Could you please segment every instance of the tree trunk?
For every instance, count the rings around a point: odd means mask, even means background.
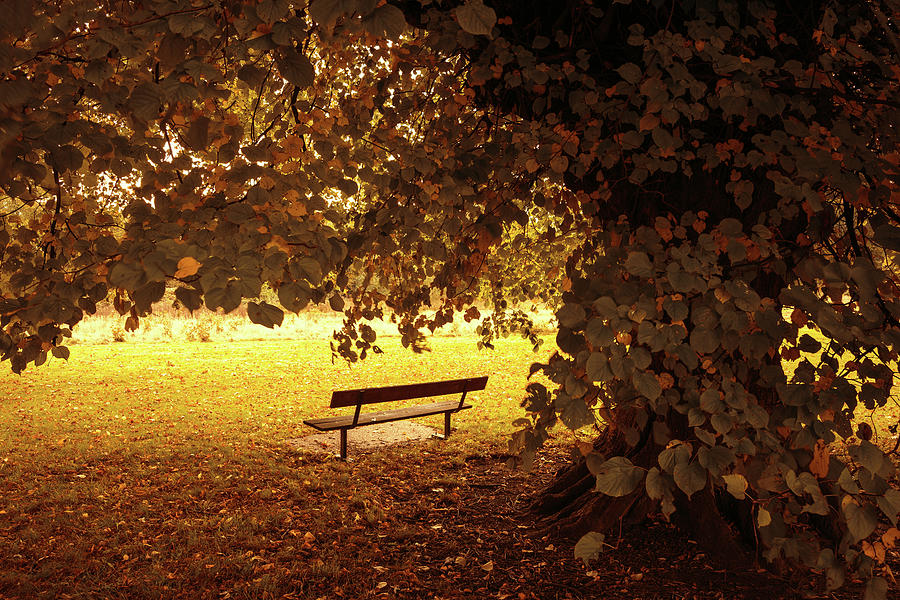
[[[659,502],[650,498],[643,483],[632,493],[621,497],[610,497],[595,491],[596,478],[588,469],[586,460],[581,458],[560,470],[552,481],[532,503],[531,509],[538,517],[538,526],[547,534],[576,540],[589,531],[595,531],[618,537],[627,529],[640,525],[650,519],[663,517],[659,511]],[[727,566],[747,565],[755,553],[751,504],[726,495],[718,498],[708,486],[690,498],[678,490],[675,496],[675,511],[671,521],[691,539],[710,553],[714,553]],[[657,465],[657,458],[661,449],[649,437],[629,452],[622,452],[626,445],[621,434],[608,430],[600,436],[594,450],[604,456],[627,455],[634,465],[647,469]],[[681,423],[672,423],[674,429]]]

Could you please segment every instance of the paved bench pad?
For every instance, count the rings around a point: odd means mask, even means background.
[[[304,423],[320,431],[329,431],[338,430],[340,435],[340,458],[346,460],[348,430],[357,427],[439,414],[444,414],[444,439],[450,436],[452,414],[461,410],[473,407],[465,403],[467,392],[485,389],[488,376],[479,377],[432,382],[338,391],[333,392],[330,408],[355,407],[355,414],[307,420]],[[461,393],[459,400],[445,401],[362,414],[361,409],[363,405],[395,401],[442,396]]]
[[[364,414],[360,414],[356,426],[368,425],[444,413],[448,411],[452,411],[472,408],[472,405],[465,404],[459,408],[459,401],[455,400],[415,406]],[[304,423],[320,431],[329,431],[353,426],[353,415],[343,415],[345,416],[328,417],[304,421]]]

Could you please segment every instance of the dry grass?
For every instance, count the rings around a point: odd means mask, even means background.
[[[204,310],[196,311],[192,316],[182,311],[176,312],[159,307],[154,313],[141,319],[140,329],[127,333],[124,328],[125,318],[114,313],[89,316],[76,326],[71,340],[72,344],[102,344],[116,342],[216,341],[221,342],[271,340],[328,340],[335,330],[341,329],[343,322],[343,313],[320,310],[309,310],[299,314],[286,313],[283,325],[271,329],[252,323],[242,314],[223,315]],[[460,315],[457,320],[436,332],[436,338],[465,336],[474,340],[477,321],[465,322]],[[539,329],[549,332],[554,325],[554,315],[547,308],[532,311],[531,316]],[[380,338],[399,336],[395,325],[384,321],[373,321],[371,325]]]
[[[129,343],[76,345],[68,362],[55,359],[22,375],[0,374],[0,598],[259,598],[306,597],[302,582],[326,582],[328,586],[348,585],[348,569],[379,563],[378,547],[368,543],[352,547],[331,543],[351,532],[362,539],[396,536],[398,526],[374,482],[394,476],[416,487],[447,476],[446,466],[503,452],[526,383],[527,365],[536,358],[525,339],[509,339],[494,351],[476,351],[473,339],[458,337],[434,338],[433,351],[417,356],[402,348],[397,337],[382,340],[384,352],[360,364],[332,363],[327,338],[254,341],[135,341]],[[477,375],[491,376],[487,390],[470,396],[476,408],[454,417],[455,434],[446,442],[430,441],[357,456],[353,467],[293,450],[284,441],[314,432],[301,421],[325,414],[330,392],[335,389]],[[441,417],[423,420],[439,429]]]
[[[371,567],[382,564],[378,543],[405,544],[413,557],[413,542],[431,525],[414,520],[427,493],[450,488],[468,459],[478,461],[503,452],[522,398],[530,362],[545,359],[553,344],[534,355],[525,339],[504,339],[494,351],[478,351],[461,324],[432,339],[433,351],[417,356],[403,349],[389,325],[379,326],[383,353],[353,366],[331,359],[328,340],[340,317],[308,312],[271,331],[236,317],[220,318],[208,313],[192,317],[155,316],[145,320],[141,331],[124,335],[125,343],[110,343],[121,320],[111,317],[90,318],[77,331],[70,361],[56,360],[18,376],[0,370],[0,598],[334,598],[333,590],[360,585],[359,577],[381,577]],[[324,415],[331,390],[466,376],[490,375],[488,389],[469,395],[476,408],[454,416],[455,434],[445,442],[430,441],[358,455],[350,465],[314,457],[292,449],[285,441],[312,433],[302,419]],[[386,481],[409,490],[402,521],[381,492]],[[878,417],[895,422],[900,410],[892,403]],[[417,567],[414,557],[395,568]],[[441,417],[424,420],[439,430]]]

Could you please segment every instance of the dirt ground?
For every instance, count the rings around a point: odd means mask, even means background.
[[[428,439],[439,432],[435,429],[417,422],[409,420],[404,420],[361,427],[348,431],[348,458],[359,452],[376,449],[390,445],[420,441]],[[339,453],[339,431],[318,433],[286,441],[288,445],[298,450],[322,453],[334,455]]]
[[[332,578],[308,583],[297,597],[326,598],[429,598],[568,599],[595,598],[623,599],[862,598],[864,588],[857,582],[835,593],[826,593],[821,575],[790,579],[776,575],[755,564],[742,570],[726,569],[714,553],[700,547],[661,519],[607,538],[612,547],[588,568],[573,556],[574,541],[544,536],[533,527],[527,506],[568,458],[562,447],[540,454],[533,473],[526,474],[506,468],[506,456],[468,457],[464,462],[435,456],[427,460],[444,461],[428,467],[444,473],[444,478],[416,477],[416,465],[392,465],[390,476],[378,477],[381,504],[393,515],[390,527],[373,531],[361,528],[341,541],[349,547],[368,541],[381,547],[382,564],[354,564]],[[405,422],[385,437],[373,425],[365,436],[350,437],[350,476],[373,477],[373,456],[365,448],[434,431],[415,433]],[[328,452],[336,451],[336,441],[324,446],[304,438],[304,443]],[[333,460],[325,452],[310,453],[308,461]],[[889,560],[894,571],[900,571],[900,559],[895,552]],[[895,583],[887,597],[900,597]]]

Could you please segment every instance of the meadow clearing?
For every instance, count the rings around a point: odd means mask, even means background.
[[[75,332],[70,360],[53,359],[18,376],[6,371],[0,379],[0,597],[170,597],[197,590],[210,597],[283,597],[298,593],[298,572],[341,582],[356,561],[347,559],[346,548],[329,548],[314,558],[297,551],[347,524],[374,527],[395,517],[386,513],[380,491],[369,485],[372,477],[419,483],[435,479],[450,491],[444,462],[458,467],[470,459],[502,454],[525,386],[528,365],[539,357],[525,339],[508,337],[493,351],[477,351],[473,337],[435,336],[431,351],[417,356],[402,347],[387,325],[382,328],[381,353],[353,366],[331,357],[328,338],[340,319],[315,313],[288,319],[284,327],[269,331],[238,317],[199,316],[194,318],[150,317],[139,331],[124,333],[115,317],[90,318]],[[409,447],[389,448],[348,465],[294,450],[285,442],[315,432],[302,419],[325,415],[332,390],[489,374],[488,389],[469,396],[477,408],[454,416],[455,433],[447,442],[429,441]],[[440,428],[442,416],[418,420]],[[364,563],[372,557],[363,552],[358,560]]]
[[[663,525],[655,525],[652,549],[644,538],[615,544],[603,569],[589,570],[572,556],[571,543],[538,536],[519,515],[566,454],[567,443],[553,445],[531,475],[505,468],[507,437],[518,417],[530,362],[544,359],[554,346],[550,337],[536,354],[526,340],[514,336],[498,341],[495,350],[477,350],[469,324],[433,337],[430,351],[420,355],[404,350],[388,324],[380,327],[382,353],[352,365],[331,358],[328,339],[341,320],[324,312],[288,318],[284,327],[266,331],[239,316],[149,317],[138,332],[123,332],[117,318],[92,318],[75,331],[70,360],[53,359],[20,375],[0,372],[0,598],[416,598],[420,597],[575,598],[593,590],[607,597],[679,597],[688,591],[700,597],[750,597],[760,588],[779,596],[790,584],[767,575],[725,573]],[[479,375],[489,375],[488,389],[468,395],[476,409],[454,414],[452,437],[353,454],[349,463],[293,448],[288,441],[315,433],[301,421],[326,414],[331,390]],[[441,429],[442,416],[416,420]],[[571,441],[571,433],[559,431],[561,442]]]

